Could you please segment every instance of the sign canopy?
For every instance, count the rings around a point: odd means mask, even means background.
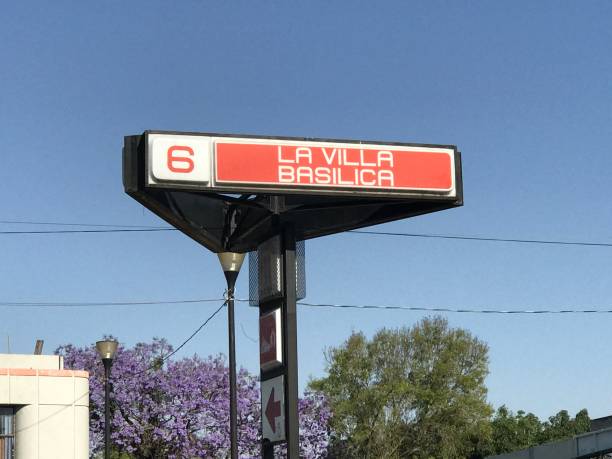
[[[124,185],[127,193],[174,226],[215,252],[225,251],[244,252],[253,250],[263,241],[270,237],[279,223],[293,225],[298,241],[450,208],[462,205],[461,159],[455,146],[365,141],[152,131],[140,135],[126,137],[124,147]]]

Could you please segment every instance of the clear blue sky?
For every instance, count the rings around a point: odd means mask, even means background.
[[[424,233],[611,242],[612,98],[612,3],[605,1],[573,2],[393,2],[349,1],[274,2],[150,1],[5,2],[0,13],[0,219],[157,226],[161,221],[124,194],[121,179],[121,136],[154,129],[305,136],[454,144],[463,152],[465,207],[385,225],[376,229]],[[307,242],[308,297],[309,301],[476,308],[612,308],[611,248],[544,246],[344,234]],[[0,235],[0,301],[97,301],[221,297],[224,281],[216,257],[180,233],[92,235]],[[452,326],[465,327],[490,345],[489,400],[547,417],[564,408],[573,413],[585,406],[594,417],[612,414],[610,315],[516,316],[446,314]],[[31,352],[36,338],[44,338],[47,352],[62,343],[88,344],[110,332],[128,346],[160,335],[178,344],[217,306],[209,304],[98,308],[1,308],[0,350],[5,351],[8,334],[13,352]],[[370,335],[380,328],[414,324],[424,313],[299,309],[300,380],[303,387],[309,376],[323,375],[323,348],[341,343],[355,329]],[[238,362],[254,372],[257,367],[257,311],[243,304],[237,309]],[[187,345],[180,355],[219,353],[226,350],[226,325],[224,313]],[[54,229],[2,224],[0,230]],[[246,296],[248,288],[244,273],[239,281],[238,296]]]

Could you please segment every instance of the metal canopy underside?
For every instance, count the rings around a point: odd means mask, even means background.
[[[259,244],[278,232],[279,225],[291,225],[295,230],[297,240],[304,240],[460,206],[462,202],[461,167],[459,154],[457,154],[457,199],[433,196],[426,198],[371,198],[343,196],[326,196],[293,194],[279,195],[262,194],[240,195],[228,195],[211,192],[179,191],[145,186],[144,135],[125,137],[123,157],[123,180],[126,193],[156,214],[213,252],[248,252],[256,249]]]

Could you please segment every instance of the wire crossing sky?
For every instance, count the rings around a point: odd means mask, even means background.
[[[477,309],[457,307],[414,306],[398,305],[366,304],[338,304],[305,302],[301,301],[296,304],[304,307],[323,308],[358,309],[369,309],[442,313],[500,314],[612,314],[612,307],[607,308],[589,309],[574,308],[554,309]],[[197,303],[207,303],[224,301],[217,298],[214,299],[155,300],[98,302],[60,302],[48,303],[42,302],[0,302],[0,307],[35,308],[92,308],[121,306],[130,307],[161,305],[185,305]],[[249,303],[249,299],[235,299],[236,302]]]
[[[575,241],[544,240],[473,236],[448,235],[440,234],[419,234],[395,232],[376,231],[364,230],[349,230],[348,233],[384,236],[427,238],[490,242],[503,242],[529,244],[560,245],[596,247],[612,247],[612,243]],[[0,230],[0,234],[52,234],[109,233],[173,231],[178,231],[177,229],[164,227],[142,227],[123,225],[100,225],[69,223],[44,223],[5,221],[0,221],[0,223],[15,224],[42,225],[100,227],[116,227],[112,229],[86,230],[42,230],[6,231]]]
[[[121,153],[124,137],[149,129],[455,145],[462,152],[464,207],[306,242],[306,297],[297,311],[301,386],[325,371],[324,349],[341,344],[355,330],[370,336],[383,327],[410,326],[426,316],[442,314],[453,327],[465,328],[490,346],[489,401],[545,417],[566,408],[572,414],[585,407],[593,417],[610,415],[609,371],[601,363],[612,359],[609,328],[612,202],[609,198],[612,134],[612,3],[601,0],[577,3],[542,2],[346,2],[267,3],[140,0],[99,2],[7,2],[0,17],[2,103],[0,109],[2,164],[0,171],[0,300],[5,314],[0,322],[0,351],[31,353],[36,339],[45,339],[45,353],[66,342],[84,346],[110,334],[129,346],[159,337],[181,344],[215,308],[226,284],[216,257],[136,203],[123,191]],[[245,303],[237,306],[237,362],[255,373],[258,369],[257,311]],[[220,313],[175,356],[212,355],[227,352],[225,318]],[[246,297],[248,276],[244,267],[237,284],[237,296]]]

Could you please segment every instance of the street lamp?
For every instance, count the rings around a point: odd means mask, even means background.
[[[227,282],[228,331],[229,341],[229,374],[230,394],[230,443],[231,459],[238,459],[237,440],[237,407],[236,384],[235,342],[234,321],[234,290],[236,281],[245,256],[244,253],[225,252],[217,254]]]
[[[110,459],[110,376],[112,363],[118,346],[118,342],[114,340],[104,340],[96,342],[96,347],[99,355],[103,363],[105,372],[104,375],[105,397],[105,433],[104,437],[105,447],[104,459]]]

